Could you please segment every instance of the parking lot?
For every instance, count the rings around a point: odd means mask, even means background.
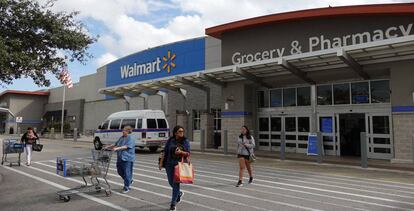
[[[247,177],[243,187],[239,188],[235,187],[238,176],[238,168],[237,161],[234,156],[226,156],[193,152],[192,161],[196,169],[196,180],[194,185],[181,185],[185,195],[182,202],[177,206],[177,210],[414,210],[414,174],[409,172],[395,171],[366,170],[328,165],[318,165],[300,162],[280,161],[274,159],[260,158],[254,166],[255,179],[253,184],[247,184]],[[171,193],[171,189],[167,182],[165,171],[159,171],[157,167],[158,153],[151,153],[144,150],[137,151],[134,167],[134,183],[130,192],[126,194],[120,193],[123,185],[122,179],[117,175],[114,155],[108,173],[108,180],[112,188],[112,195],[107,197],[104,192],[81,194],[74,195],[68,203],[58,199],[56,192],[81,185],[83,182],[81,177],[63,177],[56,174],[56,156],[65,156],[79,162],[91,162],[91,143],[78,143],[46,140],[44,150],[40,153],[35,153],[33,157],[33,164],[29,166],[11,166],[3,165],[0,169],[0,206],[2,210],[168,210]]]

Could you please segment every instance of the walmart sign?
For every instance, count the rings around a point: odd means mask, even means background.
[[[148,80],[161,78],[179,74],[187,73],[202,70],[205,68],[205,38],[198,38],[174,43],[161,46],[133,54],[113,62],[107,65],[107,72],[106,85],[107,87],[111,86],[124,84]]]

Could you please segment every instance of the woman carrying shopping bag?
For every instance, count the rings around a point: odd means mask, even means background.
[[[26,133],[24,133],[21,139],[21,142],[24,144],[26,156],[26,165],[29,166],[31,165],[31,158],[33,150],[32,146],[34,145],[32,144],[36,144],[36,142],[39,138],[37,134],[34,131],[32,127],[28,127]]]
[[[184,194],[180,189],[180,183],[174,180],[174,169],[182,159],[190,157],[190,145],[188,139],[184,135],[184,127],[177,125],[173,130],[173,136],[169,138],[164,148],[164,152],[162,162],[160,162],[159,168],[165,167],[169,183],[172,188],[172,195],[170,207],[170,210],[176,210],[176,205],[181,201]]]
[[[239,187],[243,186],[243,177],[244,169],[247,168],[250,177],[249,178],[249,183],[250,185],[253,181],[253,174],[252,169],[251,162],[253,158],[254,154],[253,150],[255,146],[255,142],[253,137],[251,135],[249,130],[247,126],[242,126],[240,136],[238,137],[237,144],[237,155],[239,163],[239,179],[235,187]]]

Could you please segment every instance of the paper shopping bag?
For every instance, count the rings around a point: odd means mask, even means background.
[[[194,170],[193,165],[189,162],[184,162],[184,159],[183,159],[175,166],[174,173],[174,182],[178,183],[191,184],[193,183],[194,177]]]

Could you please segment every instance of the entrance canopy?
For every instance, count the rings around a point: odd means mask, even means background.
[[[412,59],[414,59],[414,35],[408,36],[342,47],[317,51],[248,63],[237,65],[233,65],[184,74],[155,80],[151,80],[117,86],[103,88],[99,90],[100,93],[110,95],[117,97],[122,97],[126,94],[154,93],[165,90],[174,91],[180,93],[180,89],[189,86],[206,91],[210,91],[205,82],[209,82],[221,86],[225,86],[227,82],[246,80],[250,81],[262,87],[270,88],[273,86],[264,82],[263,79],[282,75],[292,75],[299,78],[305,82],[311,84],[317,83],[307,76],[307,73],[315,71],[343,68],[349,68],[356,73],[363,79],[369,79],[369,75],[364,70],[364,65],[374,64]]]

